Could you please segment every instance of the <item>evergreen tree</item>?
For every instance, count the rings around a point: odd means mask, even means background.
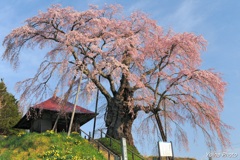
[[[12,134],[17,132],[17,130],[12,128],[19,120],[21,117],[20,113],[18,110],[18,106],[17,101],[13,95],[7,92],[7,88],[5,84],[1,78],[0,87],[0,134]]]

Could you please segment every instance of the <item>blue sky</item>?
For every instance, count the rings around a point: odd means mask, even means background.
[[[222,120],[236,129],[230,131],[231,134],[232,148],[229,152],[239,153],[237,160],[240,159],[240,115],[239,117],[240,109],[239,105],[240,95],[240,65],[239,61],[240,57],[240,1],[220,0],[139,0],[126,1],[128,0],[105,1],[101,0],[91,0],[87,1],[81,0],[51,0],[10,0],[0,2],[0,43],[11,30],[24,24],[24,20],[37,14],[39,10],[44,11],[53,4],[59,3],[65,6],[72,6],[78,10],[86,10],[89,4],[95,4],[100,6],[105,3],[109,4],[116,3],[121,4],[124,8],[124,14],[129,14],[135,10],[140,10],[148,14],[151,18],[156,20],[158,24],[164,27],[166,31],[171,28],[176,32],[192,32],[198,35],[202,34],[208,42],[207,51],[202,54],[203,64],[202,69],[212,68],[223,74],[223,78],[228,84],[225,99],[225,108],[222,114]],[[40,51],[34,50],[24,50],[20,57],[20,67],[15,71],[6,61],[0,61],[0,78],[3,78],[10,92],[19,97],[14,89],[15,83],[30,77],[35,73],[43,55]],[[197,136],[190,131],[190,138],[196,138],[195,142],[190,140],[190,151],[180,150],[175,147],[175,152],[176,156],[193,157],[200,159],[206,159],[206,153],[209,152],[204,143],[200,132]],[[152,152],[143,148],[138,146],[140,151],[145,154],[149,154]],[[3,53],[4,48],[0,45],[0,53]],[[86,129],[92,127],[87,125]],[[218,152],[221,152],[220,147]]]

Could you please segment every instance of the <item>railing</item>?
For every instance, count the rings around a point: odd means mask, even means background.
[[[110,160],[110,156],[112,155],[114,156],[114,160],[119,160],[121,159],[119,155],[115,153],[111,150],[109,149],[100,142],[96,140],[92,139],[91,134],[91,132],[88,133],[90,134],[88,134],[82,130],[80,128],[80,133],[79,131],[80,136],[85,138],[86,140],[87,138],[89,142],[90,141],[96,144],[97,146],[98,152],[100,149],[100,147],[104,148],[108,154],[108,160]]]
[[[121,142],[119,142],[119,141],[115,139],[103,132],[103,129],[99,129],[100,133],[100,136],[102,139],[104,134],[105,136],[105,138],[109,138],[109,146],[112,147],[113,142],[117,144],[119,144],[120,147],[119,148],[121,147]],[[130,153],[132,158],[132,160],[138,159],[142,160],[146,159],[145,158],[135,153],[131,149],[127,148],[128,153]]]

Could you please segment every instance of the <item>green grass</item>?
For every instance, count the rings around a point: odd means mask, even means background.
[[[80,160],[78,159],[85,160],[105,160],[102,154],[95,149],[88,141],[80,137],[79,134],[73,134],[69,137],[67,137],[66,133],[54,133],[49,131],[45,133],[40,134],[36,133],[29,133],[21,134],[13,136],[5,137],[7,136],[0,136],[0,160],[20,160],[18,159],[25,160],[36,160],[40,159],[49,160]]]
[[[41,160],[39,159],[48,160],[103,160],[105,159],[102,154],[95,149],[88,141],[80,137],[78,133],[71,134],[71,137],[67,137],[66,133],[54,133],[50,131],[41,134],[35,133],[25,133],[21,132],[17,135],[7,136],[0,135],[0,160]],[[121,156],[121,146],[120,141],[113,140],[110,147],[110,138],[102,138],[98,140],[103,143],[115,153]],[[136,148],[132,146],[127,145],[126,147],[138,155],[142,157]],[[174,158],[177,160],[196,160],[193,158]],[[128,151],[128,159],[132,160],[132,154]],[[135,154],[134,156],[134,160],[141,160]],[[145,157],[144,159],[152,160],[154,157]]]
[[[111,147],[110,144],[110,138],[102,138],[100,139],[99,140],[99,141],[109,148],[115,153],[119,155],[121,155],[121,142],[117,140],[111,140]],[[128,153],[128,160],[132,160],[133,159],[132,157],[132,153],[128,151],[130,150],[132,151],[137,155],[134,155],[134,160],[141,160],[141,158],[139,158],[139,156],[142,157],[140,153],[138,151],[134,146],[127,145]]]
[[[119,155],[121,155],[121,142],[117,140],[112,140],[111,143],[111,147],[110,144],[110,138],[103,138],[99,139],[99,141],[109,148],[115,153]],[[127,148],[135,153],[137,155],[134,155],[134,160],[140,160],[142,159],[138,157],[141,157],[145,159],[143,160],[158,160],[158,157],[151,156],[147,157],[143,157],[134,146],[127,145]],[[191,158],[186,158],[176,157],[173,159],[178,160],[195,160],[197,159]],[[128,160],[133,160],[131,152],[128,151]],[[166,158],[162,157],[162,160],[166,160]]]

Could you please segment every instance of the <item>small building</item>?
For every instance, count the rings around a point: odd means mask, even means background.
[[[63,100],[57,97],[53,97],[41,103],[29,108],[28,112],[26,113],[14,127],[14,128],[23,129],[29,129],[31,133],[32,132],[40,132],[38,133],[44,132],[47,130],[51,130],[53,127],[57,118],[59,117],[56,129],[57,129],[57,132],[68,131],[68,129],[71,117],[74,104],[67,102],[63,105],[62,101]],[[76,110],[74,118],[72,130],[78,132],[80,127],[92,119],[97,115],[93,112],[83,108],[79,106],[76,106]]]

